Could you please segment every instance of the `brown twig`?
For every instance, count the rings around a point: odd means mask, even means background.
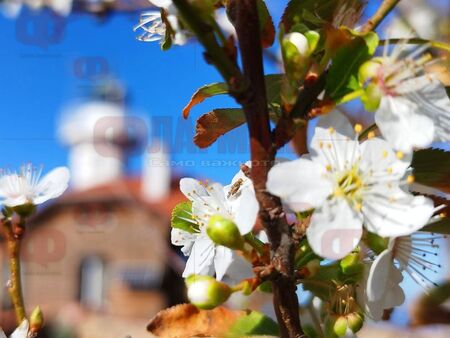
[[[378,27],[378,26],[382,21],[393,9],[400,1],[401,0],[384,0],[383,2],[377,10],[375,14],[364,24],[361,30],[361,32],[366,33],[372,31]]]
[[[255,0],[230,0],[228,5],[234,9],[234,24],[237,32],[242,59],[244,75],[249,81],[250,88],[243,93],[232,93],[236,100],[243,106],[248,124],[250,136],[251,158],[252,162],[251,175],[260,209],[259,217],[263,226],[267,232],[271,244],[272,264],[276,272],[276,276],[273,282],[274,305],[280,327],[281,337],[304,337],[300,323],[298,301],[296,295],[296,286],[294,272],[294,254],[295,244],[292,237],[291,229],[287,222],[279,199],[266,191],[266,184],[268,173],[274,162],[276,150],[272,142],[272,136],[270,127],[264,76],[261,41],[259,30],[259,22],[256,4]]]
[[[21,272],[20,255],[21,241],[23,233],[23,224],[13,224],[8,220],[4,220],[0,222],[2,230],[7,243],[7,248],[9,260],[10,277],[8,283],[8,289],[15,312],[17,324],[20,324],[26,317],[26,312],[23,299],[21,280]]]

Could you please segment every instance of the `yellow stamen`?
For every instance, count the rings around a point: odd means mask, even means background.
[[[399,150],[396,154],[396,157],[399,159],[403,159],[404,155],[404,153],[400,151]]]
[[[367,136],[368,139],[373,139],[375,137],[375,133],[372,131],[370,131]]]
[[[407,183],[410,184],[414,182],[415,180],[415,179],[414,175],[408,175],[407,178]]]
[[[361,124],[359,124],[359,123],[355,125],[354,128],[355,132],[358,134],[360,134],[362,132],[362,128],[363,128]]]
[[[388,156],[388,151],[386,150],[384,150],[382,156],[384,157],[382,158],[387,158]]]

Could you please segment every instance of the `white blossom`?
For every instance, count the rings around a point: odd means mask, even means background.
[[[28,336],[29,326],[29,322],[26,320],[24,320],[16,329],[11,335],[9,338],[27,338]],[[5,334],[1,328],[0,329],[0,338],[7,338]]]
[[[69,15],[72,9],[73,1],[71,0],[5,0],[4,3],[1,3],[0,6],[3,10],[7,16],[16,17],[20,12],[24,4],[25,5],[33,10],[40,10],[45,7],[48,7],[56,13],[62,16],[66,16]]]
[[[374,262],[366,265],[362,282],[356,285],[357,302],[369,317],[377,321],[381,320],[385,309],[390,309],[403,304],[405,300],[405,293],[399,284],[404,280],[401,271],[395,266],[391,264],[387,265],[384,263],[389,259],[387,254],[380,254]],[[371,289],[368,288],[370,283]]]
[[[189,256],[183,276],[186,277],[192,274],[209,275],[215,275],[218,280],[222,279],[230,265],[235,259],[233,251],[225,247],[217,245],[209,238],[206,232],[206,227],[211,216],[220,215],[235,222],[242,235],[249,233],[254,226],[259,208],[251,182],[240,171],[234,178],[231,185],[224,187],[217,183],[205,184],[191,178],[183,178],[180,182],[180,189],[183,193],[192,203],[192,218],[198,228],[197,232],[191,233],[178,229],[172,229],[172,244],[182,246],[183,255]]]
[[[30,164],[23,166],[19,172],[4,172],[0,174],[0,204],[11,207],[28,204],[38,205],[51,199],[59,197],[67,189],[70,176],[68,168],[64,167],[55,168],[41,179],[41,170],[35,168]]]
[[[161,41],[166,34],[166,30],[167,28],[161,17],[161,13],[158,11],[148,11],[142,13],[140,17],[139,22],[133,29],[134,31],[141,30],[141,34],[137,38],[138,40],[148,42],[157,41]],[[177,11],[171,0],[168,1],[164,0],[159,1],[152,1],[153,5],[162,8],[167,14],[166,18],[174,32],[174,36],[172,42],[177,45],[184,45],[187,40],[186,32],[181,29],[176,15]]]
[[[441,267],[434,259],[437,255],[436,251],[439,247],[435,241],[443,237],[432,234],[418,232],[408,236],[393,237],[389,239],[388,247],[376,257],[373,263],[367,265],[364,278],[362,285],[358,289],[358,299],[365,310],[373,319],[380,320],[384,309],[388,309],[402,304],[405,299],[405,294],[399,284],[403,281],[402,271],[408,275],[417,283],[425,288],[436,284],[429,278],[429,273],[437,273],[437,269]]]
[[[405,179],[406,171],[410,164],[411,156],[400,153],[395,153],[387,142],[378,138],[372,138],[360,144],[354,131],[347,119],[340,112],[333,112],[320,119],[310,145],[310,154],[293,161],[278,164],[271,169],[268,176],[267,188],[273,194],[279,197],[292,210],[297,212],[315,208],[306,233],[309,243],[314,251],[323,257],[334,259],[342,258],[356,247],[361,237],[363,225],[370,231],[384,237],[388,237],[408,235],[424,226],[433,214],[433,202],[423,196],[414,196],[405,190],[404,186],[410,181],[409,177]],[[360,130],[360,125],[354,129]]]
[[[387,55],[387,45],[383,57],[373,60],[372,65],[372,82],[376,84],[381,98],[378,108],[375,113],[375,121],[384,138],[396,149],[405,152],[411,152],[415,147],[422,148],[428,147],[433,141],[440,141],[445,142],[450,140],[450,100],[443,85],[435,74],[427,73],[427,66],[436,61],[428,54],[422,54],[429,45],[424,45],[415,49],[409,53],[405,53],[406,43],[395,47],[390,55]]]

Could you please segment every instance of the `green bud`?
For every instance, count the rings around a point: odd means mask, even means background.
[[[217,281],[215,278],[208,276],[191,275],[185,280],[188,291],[188,298],[192,304],[201,309],[210,310],[224,303],[232,293],[232,289],[225,283]]]
[[[367,244],[370,248],[372,250],[377,254],[379,254],[388,248],[389,239],[388,238],[384,238],[373,233],[369,232],[368,231],[366,238]]]
[[[335,334],[339,337],[342,337],[346,335],[348,326],[347,319],[346,317],[342,316],[337,318],[333,326],[333,330]]]
[[[366,87],[364,91],[364,93],[361,97],[361,100],[366,110],[370,112],[373,112],[377,110],[380,104],[381,99],[382,97],[382,93],[380,88],[378,84],[374,82],[370,82]]]
[[[305,57],[309,55],[310,51],[308,40],[306,36],[298,32],[293,32],[285,35],[283,39],[283,44],[284,46],[287,42],[288,43],[292,45],[296,48],[296,54],[298,54],[301,56]]]
[[[345,257],[340,261],[340,265],[342,272],[346,275],[353,275],[358,273],[361,272],[364,267],[362,263],[361,264],[360,254],[358,253],[351,253]]]
[[[376,78],[380,65],[380,63],[372,59],[372,60],[367,61],[360,66],[358,73],[358,79],[361,85],[364,85],[366,82]]]
[[[308,42],[309,49],[308,50],[308,54],[312,54],[316,48],[320,39],[320,35],[318,32],[314,31],[308,31],[304,34]]]
[[[364,323],[364,315],[360,312],[355,312],[348,315],[347,316],[347,320],[348,326],[352,331],[354,333],[358,332],[362,327]]]
[[[210,218],[206,231],[211,240],[217,244],[224,246],[231,249],[237,250],[242,249],[244,244],[244,240],[239,230],[234,222],[219,215],[215,215]]]
[[[44,319],[43,314],[39,306],[37,306],[32,312],[30,316],[29,325],[30,323],[30,331],[33,332],[39,332],[42,328],[44,324]]]
[[[327,315],[325,318],[324,323],[325,337],[329,338],[333,338],[337,337],[337,336],[334,331],[334,326],[336,322],[336,319],[337,317],[333,315]]]
[[[34,204],[28,203],[27,204],[19,205],[12,208],[18,215],[25,218],[30,216],[36,211],[36,207]]]

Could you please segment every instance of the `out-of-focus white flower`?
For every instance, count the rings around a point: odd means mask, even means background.
[[[447,95],[444,85],[440,82],[435,74],[427,73],[425,68],[430,64],[436,61],[429,55],[422,52],[430,46],[424,45],[416,48],[410,53],[405,53],[407,41],[405,43],[395,47],[390,55],[386,55],[388,47],[385,47],[384,55],[367,62],[360,68],[360,81],[366,84],[367,100],[372,107],[368,110],[375,110],[375,121],[383,136],[395,149],[405,152],[411,152],[415,147],[422,148],[429,146],[433,141],[450,141],[450,100]]]
[[[141,14],[138,24],[132,29],[135,31],[140,30],[143,32],[137,38],[138,40],[148,42],[157,41],[161,41],[166,34],[166,25],[162,20],[160,11],[148,11]],[[187,36],[185,31],[181,30],[178,19],[176,15],[177,11],[176,8],[171,1],[162,0],[160,1],[151,1],[152,4],[165,10],[167,14],[166,17],[174,34],[172,42],[177,45],[184,45],[187,41]]]
[[[347,119],[340,112],[333,112],[320,119],[310,145],[310,154],[296,160],[278,164],[271,169],[268,176],[267,188],[273,194],[280,197],[290,209],[297,212],[315,208],[307,232],[308,241],[315,252],[323,257],[334,259],[342,258],[355,248],[361,237],[363,224],[370,231],[384,237],[396,237],[410,234],[424,226],[434,212],[433,202],[423,196],[414,196],[403,189],[403,185],[409,183],[410,179],[403,179],[412,158],[401,153],[395,153],[387,142],[378,138],[372,138],[360,144],[354,131]],[[361,126],[357,125],[354,129],[360,132]]]
[[[16,329],[11,335],[9,338],[27,338],[29,329],[29,324],[27,320],[24,320],[20,325],[20,326],[16,328]],[[0,329],[0,338],[7,338],[5,334],[1,328]]]
[[[192,218],[198,228],[197,232],[191,233],[178,229],[172,229],[172,244],[182,246],[182,251],[185,255],[189,256],[183,276],[186,277],[192,274],[211,275],[215,273],[218,280],[222,279],[234,258],[233,250],[215,244],[207,235],[206,230],[210,217],[218,214],[234,222],[242,235],[246,234],[251,231],[255,223],[259,207],[255,197],[253,187],[246,182],[241,181],[243,175],[240,171],[234,178],[231,185],[224,188],[219,183],[205,184],[191,178],[183,178],[180,182],[180,189],[183,193],[192,203]]]
[[[365,276],[362,284],[358,289],[358,298],[368,314],[375,320],[380,320],[384,309],[388,309],[400,305],[404,302],[405,298],[404,292],[399,285],[403,279],[402,272],[406,272],[414,281],[425,288],[431,285],[436,285],[431,280],[428,274],[430,272],[437,273],[437,269],[441,266],[431,258],[437,256],[436,250],[440,247],[434,242],[438,239],[443,237],[432,234],[418,232],[408,236],[403,236],[390,238],[387,249],[380,253],[374,261],[366,267]]]
[[[385,255],[379,255],[373,263],[366,265],[362,282],[356,286],[357,300],[360,306],[370,318],[377,321],[381,320],[385,309],[390,309],[403,304],[405,300],[405,295],[403,290],[400,286],[400,283],[404,280],[400,270],[395,266],[391,264],[387,265],[388,255],[384,254]],[[374,289],[376,289],[376,293],[369,291],[368,286],[369,282]]]
[[[28,204],[37,205],[45,202],[48,200],[59,197],[67,189],[70,176],[68,168],[64,167],[55,168],[41,179],[41,170],[35,168],[30,164],[22,167],[19,173],[9,173],[11,172],[2,173],[0,177],[0,204],[10,207],[14,207]]]

